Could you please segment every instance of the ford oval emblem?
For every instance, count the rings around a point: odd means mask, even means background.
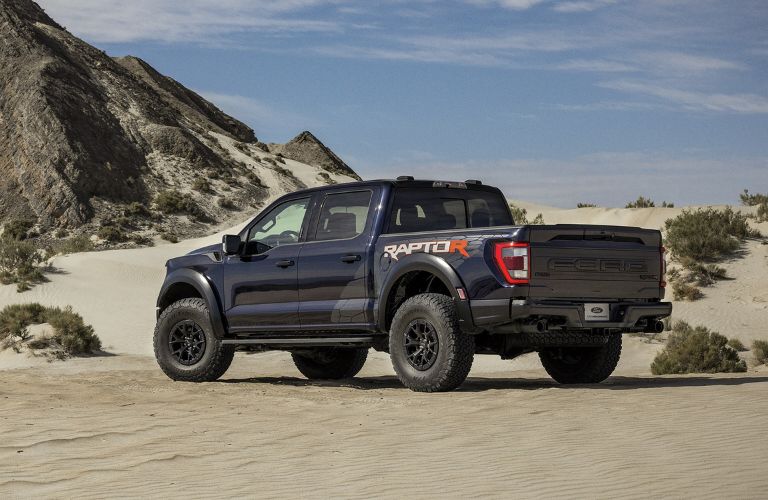
[[[591,310],[591,312],[595,314],[599,314],[603,312],[603,308],[599,307],[593,307]]]

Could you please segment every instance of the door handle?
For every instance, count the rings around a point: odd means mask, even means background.
[[[276,266],[282,268],[286,268],[295,265],[295,261],[293,260],[281,260],[276,263]]]
[[[357,262],[361,260],[361,255],[347,255],[343,257],[342,256],[341,261],[347,263],[352,263]]]

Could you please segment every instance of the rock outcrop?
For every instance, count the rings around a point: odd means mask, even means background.
[[[55,227],[77,229],[113,216],[123,207],[138,203],[150,207],[158,193],[169,190],[192,193],[207,212],[203,220],[214,222],[226,219],[227,203],[211,203],[223,190],[230,199],[248,199],[248,206],[257,206],[267,197],[306,185],[290,173],[290,165],[278,169],[274,153],[260,150],[253,130],[176,81],[159,73],[146,62],[134,57],[112,58],[68,32],[31,0],[1,0],[0,5],[0,183],[0,222],[14,218],[32,219],[42,231]],[[355,173],[307,131],[283,147],[283,155],[316,168],[318,174],[324,170],[355,178]],[[224,179],[226,185],[216,180],[202,195],[192,190],[195,179]],[[273,175],[279,182],[261,182],[260,178]]]
[[[307,164],[320,166],[329,172],[349,176],[360,180],[359,177],[346,163],[327,147],[309,131],[303,131],[290,141],[284,144],[269,144],[269,152],[276,154],[281,154],[285,157]]]

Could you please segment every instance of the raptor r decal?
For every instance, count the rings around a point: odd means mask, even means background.
[[[441,241],[427,241],[388,245],[384,247],[384,251],[388,254],[395,260],[399,260],[399,256],[410,255],[414,253],[430,253],[434,254],[441,253],[459,253],[465,258],[469,257],[467,250],[468,240],[443,240]]]

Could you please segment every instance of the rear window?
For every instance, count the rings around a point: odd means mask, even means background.
[[[497,193],[470,189],[414,188],[399,188],[395,190],[388,232],[396,233],[473,228],[512,225],[512,219],[504,198]]]

